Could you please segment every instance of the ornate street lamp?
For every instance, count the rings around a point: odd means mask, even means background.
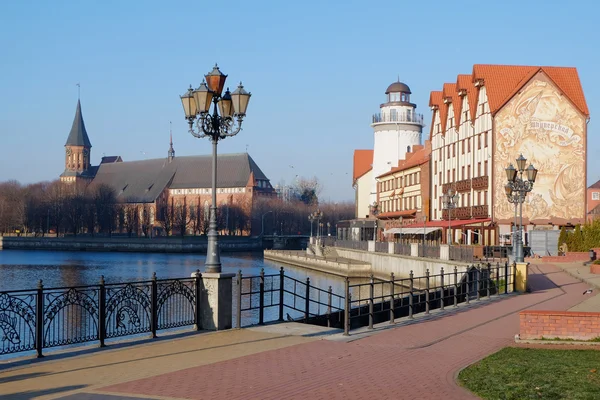
[[[504,188],[509,203],[515,204],[515,229],[513,233],[513,257],[516,262],[524,262],[524,256],[522,230],[522,207],[527,195],[532,189],[536,179],[538,170],[531,164],[526,168],[527,159],[521,154],[516,161],[518,170],[511,164],[505,169],[508,182]],[[519,214],[520,220],[519,226],[517,230],[517,213]]]
[[[240,132],[243,119],[245,115],[251,94],[245,91],[241,83],[234,92],[230,93],[228,88],[224,94],[222,94],[227,76],[220,71],[216,64],[212,71],[205,75],[205,79],[195,91],[191,86],[184,95],[180,96],[185,113],[185,117],[188,121],[190,133],[197,138],[203,138],[208,137],[212,143],[212,203],[210,209],[207,255],[205,264],[207,273],[221,273],[221,266],[216,217],[217,208],[216,193],[217,171],[217,144],[219,140],[228,137],[234,136]],[[210,111],[211,101],[215,107],[211,115]],[[193,128],[196,121],[196,129]]]
[[[377,217],[379,214],[379,208],[377,203],[373,203],[373,204],[371,207],[372,215],[373,215],[375,219],[374,224],[374,228],[373,241],[376,242],[377,240],[377,233],[378,221]]]
[[[452,209],[456,208],[458,204],[459,198],[458,193],[455,193],[454,189],[450,188],[442,197],[443,207],[448,210],[448,226],[449,224],[447,239],[447,245],[451,245],[452,240],[451,231],[451,213]]]

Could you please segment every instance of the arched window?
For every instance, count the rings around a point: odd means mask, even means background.
[[[410,152],[411,151],[411,147],[409,146],[407,146],[407,152]]]

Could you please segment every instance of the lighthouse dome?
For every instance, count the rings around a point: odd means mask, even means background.
[[[411,94],[411,91],[409,87],[404,83],[397,81],[388,86],[386,90],[385,94],[394,93],[406,93]]]

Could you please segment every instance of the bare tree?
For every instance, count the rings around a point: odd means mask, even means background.
[[[139,215],[138,208],[136,204],[127,204],[123,206],[124,218],[124,225],[127,233],[130,238],[134,232],[137,234],[139,227]]]
[[[175,224],[174,205],[174,199],[170,198],[165,201],[161,206],[159,214],[160,216],[160,221],[161,225],[165,232],[166,236],[171,236]]]

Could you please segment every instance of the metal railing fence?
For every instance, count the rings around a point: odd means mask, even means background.
[[[0,343],[0,355],[36,350],[38,358],[43,356],[43,349],[97,341],[102,348],[106,339],[144,334],[156,337],[156,331],[194,325],[198,331],[200,327],[201,276],[198,270],[195,278],[171,279],[157,279],[155,273],[149,281],[106,284],[102,275],[99,285],[50,288],[44,288],[41,279],[36,290],[21,290],[0,292],[0,328],[4,338]]]

